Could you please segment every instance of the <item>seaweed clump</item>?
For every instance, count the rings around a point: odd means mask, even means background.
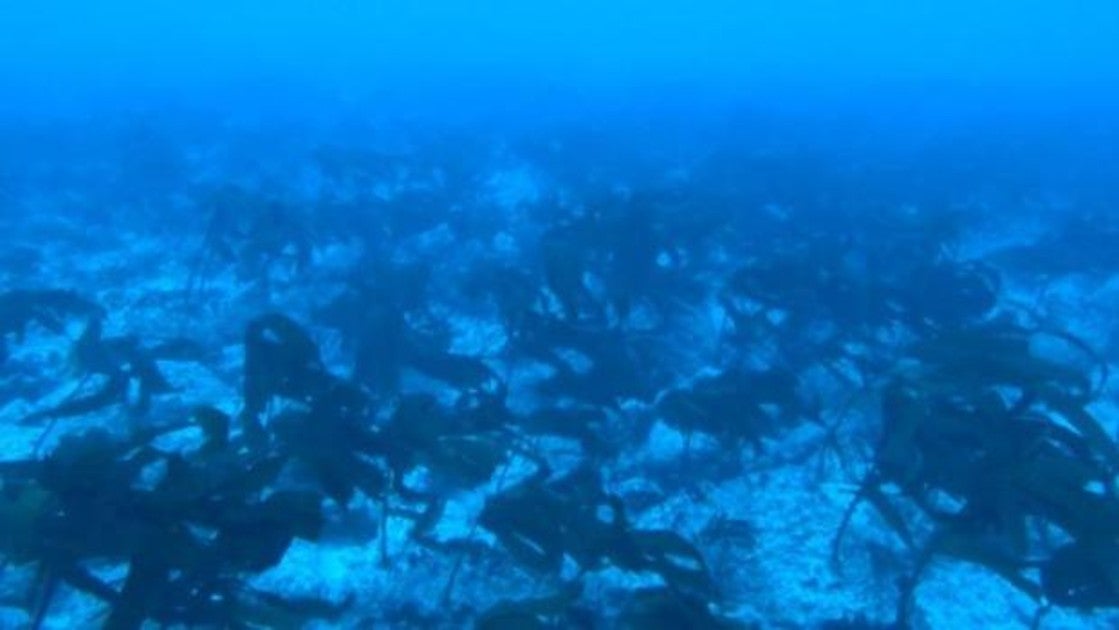
[[[271,490],[280,461],[270,457],[210,451],[187,454],[162,450],[149,444],[154,434],[121,439],[101,430],[68,436],[43,460],[5,464],[3,486],[3,553],[8,563],[33,565],[36,574],[27,602],[32,627],[41,627],[61,583],[100,599],[108,608],[103,627],[117,629],[139,628],[146,619],[165,624],[235,626],[255,618],[286,615],[294,621],[300,617],[300,603],[249,586],[244,579],[277,563],[294,538],[316,539],[323,523],[318,496],[301,490]],[[126,565],[124,583],[119,585],[97,574],[97,566]]]
[[[104,311],[100,306],[73,291],[58,289],[46,290],[13,290],[0,294],[0,360],[6,360],[8,355],[7,337],[13,336],[20,340],[26,333],[28,326],[36,324],[56,334],[64,333],[66,319],[70,318],[95,319],[104,317]]]
[[[231,627],[300,626],[312,617],[336,618],[346,604],[286,597],[250,586],[248,579],[278,564],[294,539],[317,540],[326,521],[321,505],[329,493],[312,486],[282,483],[282,472],[303,453],[281,438],[277,427],[253,421],[240,430],[229,416],[207,406],[182,421],[133,427],[126,437],[101,428],[66,435],[46,457],[3,464],[2,551],[7,563],[34,567],[36,576],[27,603],[32,627],[41,626],[61,583],[88,594],[106,604],[105,628],[140,628],[146,619],[167,625]],[[329,375],[295,359],[308,358],[286,347],[288,361],[264,366],[256,362],[259,351],[249,349],[246,410],[255,416],[270,395],[296,396],[312,407],[338,415],[342,399]],[[144,357],[132,342],[104,343],[93,337],[87,350],[110,366]],[[302,338],[298,327],[283,318],[262,319],[249,326],[249,341],[262,327],[287,325],[285,345]],[[98,574],[98,567],[122,566],[126,572],[122,584]],[[200,429],[201,442],[184,437],[182,430],[193,425]],[[68,415],[79,410],[59,407],[52,415]]]
[[[865,500],[915,555],[914,567],[904,582],[898,608],[898,624],[910,622],[914,595],[924,571],[937,557],[955,558],[985,567],[1040,604],[1039,615],[1051,605],[1086,609],[1119,607],[1119,588],[1111,576],[1119,570],[1116,533],[1119,529],[1119,497],[1112,481],[1119,468],[1119,448],[1088,408],[1102,389],[1107,367],[1083,342],[1067,333],[1028,328],[1002,319],[986,325],[946,332],[911,346],[909,366],[892,376],[881,395],[882,433],[869,471],[865,476],[837,534],[834,558],[839,559],[839,544],[854,509]]]

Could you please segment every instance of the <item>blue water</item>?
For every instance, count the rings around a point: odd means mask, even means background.
[[[399,628],[1112,628],[1119,624],[1119,392],[1108,375],[1119,355],[1119,3],[960,1],[441,2],[47,1],[0,4],[0,590],[0,627]]]
[[[119,106],[158,93],[188,100],[204,95],[223,103],[225,89],[251,101],[254,94],[280,91],[299,102],[307,91],[331,100],[370,99],[372,106],[382,94],[426,96],[487,91],[496,103],[523,92],[543,92],[560,101],[574,97],[593,98],[602,92],[618,97],[685,90],[720,99],[741,99],[758,93],[791,89],[871,100],[897,86],[936,93],[945,88],[987,91],[1026,89],[1036,98],[1061,102],[1104,96],[1116,88],[1119,12],[1112,3],[1093,0],[1062,6],[1047,2],[944,2],[914,8],[892,2],[789,2],[615,2],[604,8],[587,2],[560,2],[539,6],[517,2],[317,3],[314,9],[295,2],[170,3],[78,2],[9,3],[3,8],[2,69],[6,101],[36,107],[97,98]]]

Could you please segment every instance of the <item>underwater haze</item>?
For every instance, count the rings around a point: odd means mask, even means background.
[[[1102,0],[1066,3],[986,0],[927,3],[809,0],[743,2],[704,0],[687,3],[573,0],[550,3],[495,1],[368,2],[329,0],[312,4],[297,2],[72,2],[51,0],[35,3],[9,3],[2,10],[0,58],[6,100],[34,108],[42,103],[85,107],[89,99],[120,106],[152,95],[223,102],[232,97],[245,106],[278,92],[299,103],[312,93],[315,99],[361,99],[363,106],[376,107],[380,97],[404,95],[436,99],[471,94],[482,108],[535,93],[555,107],[572,98],[616,97],[740,99],[787,90],[872,100],[876,90],[911,89],[926,94],[952,89],[962,101],[972,92],[1009,92],[1049,101],[1113,97],[1119,76],[1119,7]],[[408,104],[437,111],[432,102]]]
[[[603,630],[1111,629],[1119,626],[1119,386],[1111,376],[1119,351],[1119,10],[1116,2],[803,0],[654,2],[252,1],[44,1],[0,4],[0,562],[0,628],[107,628]]]

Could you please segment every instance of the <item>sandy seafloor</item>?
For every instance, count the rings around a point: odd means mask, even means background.
[[[67,187],[20,190],[5,197],[2,228],[8,250],[35,252],[28,268],[0,268],[2,288],[73,288],[107,309],[107,334],[189,334],[214,347],[215,360],[205,367],[171,362],[161,365],[178,392],[158,397],[152,415],[181,413],[198,403],[213,403],[236,412],[242,356],[239,327],[255,313],[275,309],[302,321],[339,291],[348,266],[361,255],[360,241],[316,242],[311,268],[297,272],[274,268],[270,290],[220,269],[206,287],[201,303],[187,312],[178,305],[198,236],[171,233],[160,228],[161,206],[191,212],[189,187],[121,209],[108,219],[85,223],[82,213],[90,206],[112,206],[113,197],[72,183]],[[888,622],[896,605],[896,579],[905,557],[897,539],[868,506],[858,510],[842,548],[843,568],[838,573],[828,562],[836,527],[854,491],[856,476],[836,462],[799,457],[824,437],[819,427],[804,425],[767,439],[761,452],[744,449],[742,473],[719,483],[698,479],[688,492],[676,492],[631,515],[635,527],[669,527],[693,541],[703,541],[704,531],[716,518],[750,523],[741,541],[699,542],[724,598],[719,610],[731,618],[769,628],[813,627],[824,620],[865,615],[873,622]],[[354,596],[354,604],[341,624],[345,627],[385,627],[384,610],[411,601],[420,610],[435,609],[454,560],[408,541],[409,522],[388,520],[389,567],[382,564],[377,540],[339,539],[315,544],[295,541],[281,564],[255,579],[254,583],[282,593],[313,595],[339,601]],[[950,560],[936,561],[917,591],[918,625],[932,629],[1026,628],[1035,605],[987,571]],[[5,460],[25,457],[42,428],[19,426],[18,418],[71,392],[65,358],[76,328],[61,336],[34,327],[23,340],[11,340],[0,402],[0,452]],[[1088,278],[1072,275],[1048,284],[1043,298],[1047,309],[1083,337],[1106,347],[1113,342],[1115,306],[1119,305],[1119,278]],[[606,471],[607,488],[622,494],[659,491],[644,471],[684,469],[717,445],[696,438],[685,455],[683,434],[658,422],[645,442],[630,449]],[[506,156],[504,164],[477,182],[468,203],[485,212],[501,212],[512,227],[524,221],[523,213],[551,184],[531,165]],[[498,557],[491,562],[464,564],[451,604],[480,609],[500,598],[548,593],[547,582]],[[494,242],[453,243],[439,226],[397,245],[401,257],[458,258],[516,248],[515,237],[504,231]],[[993,220],[979,208],[965,244],[964,258],[1037,238],[1046,225]],[[487,495],[513,483],[521,466],[515,460],[499,480],[453,496],[436,531],[449,540],[469,533]],[[460,351],[495,356],[504,340],[500,323],[447,310]],[[66,589],[53,605],[45,627],[62,629],[94,626],[102,607],[86,596]],[[622,589],[658,582],[656,577],[606,569],[587,575],[585,598],[608,602]],[[1055,610],[1046,617],[1043,628],[1115,628],[1119,622],[1116,613]],[[527,363],[509,371],[512,403],[531,407],[537,367]],[[713,302],[696,309],[693,342],[698,349],[712,343],[719,308]],[[324,192],[310,166],[285,182],[309,200]],[[345,374],[346,360],[328,330],[313,329],[334,371]],[[119,421],[111,413],[61,420],[55,434]],[[1119,425],[1113,384],[1095,407],[1110,431]],[[17,596],[30,575],[9,567],[0,582],[5,601]],[[207,152],[193,156],[190,176],[196,181],[221,180],[221,172],[206,172]],[[561,468],[575,447],[558,439],[541,445]],[[1003,299],[1038,300],[1038,287],[1010,282]],[[0,608],[0,627],[18,627],[28,619],[19,607]],[[376,512],[372,502],[359,498],[347,508],[351,515]],[[365,182],[390,198],[401,180]],[[860,471],[870,453],[866,451],[847,466]],[[405,387],[422,391],[429,383],[406,379]],[[92,180],[103,165],[88,164]],[[472,536],[496,544],[483,530]]]

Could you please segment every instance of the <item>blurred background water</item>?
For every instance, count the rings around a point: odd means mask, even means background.
[[[448,116],[494,108],[531,114],[574,106],[674,104],[720,106],[762,102],[813,108],[856,106],[900,113],[890,105],[955,111],[994,107],[1018,111],[1070,106],[1096,108],[1113,105],[1119,80],[1119,5],[1103,0],[1068,2],[979,0],[905,3],[882,0],[695,0],[690,2],[569,0],[552,2],[476,1],[231,1],[170,2],[46,0],[39,2],[5,2],[0,11],[0,75],[4,109],[41,112],[171,101],[260,108],[331,103],[383,108],[392,105]]]

